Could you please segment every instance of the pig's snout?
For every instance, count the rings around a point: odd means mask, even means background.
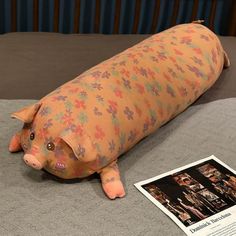
[[[38,169],[39,170],[43,168],[43,165],[38,161],[36,157],[30,154],[25,154],[23,158],[25,163],[29,166],[35,169]]]

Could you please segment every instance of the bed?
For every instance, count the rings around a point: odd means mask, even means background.
[[[106,59],[148,37],[148,35],[80,35],[76,34],[66,35],[55,33],[11,33],[0,36],[0,69],[1,73],[0,86],[0,159],[1,163],[0,178],[0,235],[177,235],[185,235],[168,217],[137,191],[133,184],[140,181],[203,158],[213,154],[236,170],[235,152],[236,134],[236,82],[235,78],[236,68],[236,37],[219,37],[231,60],[231,67],[224,71],[215,85],[183,113],[151,135],[143,140],[119,159],[119,164],[127,194],[125,198],[112,201],[106,198],[102,191],[99,177],[95,175],[89,178],[78,181],[62,181],[42,171],[38,172],[27,167],[22,160],[23,153],[11,154],[7,151],[8,142],[14,131],[21,127],[21,123],[10,119],[10,113],[24,106],[32,103],[60,85],[73,78],[92,66]]]

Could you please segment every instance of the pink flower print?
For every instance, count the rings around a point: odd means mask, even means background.
[[[102,112],[99,111],[97,107],[93,107],[95,108],[93,110],[95,115],[100,116],[102,115]]]
[[[165,79],[170,82],[172,82],[173,81],[171,77],[164,72],[163,74]]]
[[[200,87],[200,82],[197,81],[187,80],[187,78],[185,82],[189,85],[190,85],[190,87],[194,90]]]
[[[183,81],[193,89],[195,89],[195,86],[192,80],[186,79]]]
[[[186,36],[182,37],[180,42],[181,44],[185,44],[189,45],[192,41],[191,36]]]
[[[120,89],[116,88],[114,90],[115,95],[120,98],[122,98],[123,97],[122,92]]]
[[[100,83],[94,83],[93,82],[92,87],[98,90],[102,90],[103,88]]]
[[[110,105],[109,108],[108,107],[107,112],[111,114],[113,118],[114,117],[115,117],[117,113],[116,109],[115,111]]]
[[[149,68],[147,70],[148,76],[150,76],[153,80],[155,77],[155,72]]]
[[[184,31],[187,33],[190,33],[191,34],[196,32],[191,28],[186,28],[188,29]]]
[[[169,57],[170,60],[174,63],[176,63],[176,59],[172,57]]]
[[[110,79],[109,78],[111,74],[107,71],[105,71],[104,73],[103,71],[102,78]]]
[[[187,89],[183,87],[179,87],[178,90],[181,96],[184,97],[188,95],[187,90]]]
[[[133,69],[135,73],[135,74],[139,74],[139,68],[136,66],[134,66]]]
[[[117,135],[118,136],[120,132],[120,128],[119,125],[115,125],[114,127],[115,135]]]
[[[135,112],[139,115],[137,116],[141,117],[142,113],[141,109],[137,106],[135,104]]]
[[[69,124],[73,123],[74,120],[71,116],[71,112],[67,110],[65,114],[63,115],[61,119],[62,119],[63,124],[67,125],[71,125]]]
[[[66,131],[70,131],[76,134],[81,135],[83,134],[83,130],[81,125],[77,125],[77,126],[74,124],[69,124],[71,125],[67,126]]]
[[[194,52],[200,55],[202,55],[202,50],[199,48],[193,48]]]
[[[75,133],[81,136],[83,133],[83,129],[81,125],[77,125],[76,130],[75,128]]]
[[[105,133],[104,132],[100,126],[97,125],[95,126],[96,130],[95,135],[94,135],[96,139],[100,139],[101,140],[105,137]]]
[[[211,52],[212,56],[211,54],[212,58],[212,60],[214,64],[217,64],[217,57],[216,53],[214,49],[213,48]]]
[[[117,110],[117,103],[115,101],[109,100],[108,101],[108,102],[113,109]]]
[[[120,73],[124,76],[127,77],[131,76],[130,75],[130,72],[127,70],[123,68]]]
[[[180,56],[184,54],[179,50],[178,49],[174,49],[174,51],[176,55],[180,55]]]
[[[201,34],[200,37],[200,38],[206,40],[204,41],[209,41],[209,37],[205,35]]]
[[[81,109],[79,108],[85,109],[86,108],[85,103],[85,102],[81,100],[77,100],[76,98],[75,103],[75,107]]]
[[[135,84],[135,85],[139,93],[142,94],[145,92],[144,86],[138,83]]]
[[[133,116],[134,112],[129,109],[130,108],[126,106],[124,112],[127,117],[128,120],[133,120]]]
[[[114,118],[117,112],[117,104],[115,102],[111,101],[109,101],[110,104],[108,110],[107,108],[107,112],[112,114],[112,115]]]

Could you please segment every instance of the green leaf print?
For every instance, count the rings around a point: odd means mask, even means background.
[[[78,116],[79,121],[83,124],[87,122],[88,121],[88,117],[87,117],[86,113],[82,112],[80,112]]]
[[[61,112],[55,115],[55,120],[60,121],[58,122],[62,123],[62,117],[64,116],[63,112]]]
[[[65,106],[67,110],[72,110],[73,106],[73,104],[69,101],[68,100],[65,102]]]
[[[119,76],[119,72],[114,70],[114,71],[111,72],[112,75],[116,77],[117,76],[118,77]]]

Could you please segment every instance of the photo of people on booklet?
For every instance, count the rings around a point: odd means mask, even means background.
[[[174,170],[156,177],[135,184],[136,187],[173,219],[178,219],[186,228],[217,214],[236,205],[236,174],[218,162],[216,158],[209,158],[204,161],[177,169],[176,172]]]

